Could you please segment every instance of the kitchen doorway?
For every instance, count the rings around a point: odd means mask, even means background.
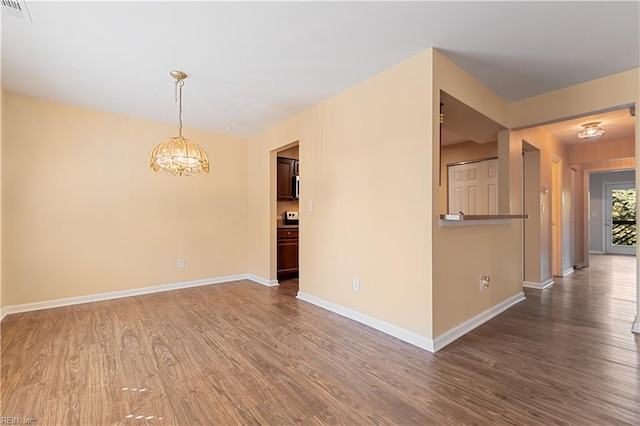
[[[296,141],[275,150],[272,167],[275,171],[275,189],[272,193],[273,201],[275,205],[272,215],[272,221],[275,237],[275,274],[279,287],[279,292],[296,297],[299,287],[299,223],[300,155],[299,143]]]

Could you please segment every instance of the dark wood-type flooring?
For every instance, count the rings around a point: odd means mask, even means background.
[[[603,425],[640,424],[640,337],[629,332],[635,309],[635,258],[618,256],[592,256],[592,267],[574,272],[547,291],[527,291],[527,300],[472,331],[434,355],[367,327],[295,299],[297,280],[288,281],[279,288],[267,288],[247,281],[229,283],[12,315],[1,323],[1,416],[34,419],[36,425],[223,425],[246,424],[285,425],[298,424],[395,425],[460,424],[545,424]]]

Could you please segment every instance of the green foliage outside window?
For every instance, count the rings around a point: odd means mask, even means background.
[[[636,226],[635,222],[636,218],[636,190],[632,189],[624,190],[618,189],[612,191],[612,218],[614,222],[612,225],[612,241],[613,245],[636,246]]]

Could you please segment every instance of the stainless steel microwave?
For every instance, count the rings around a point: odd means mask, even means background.
[[[298,199],[299,197],[300,181],[299,176],[295,175],[297,176],[293,176],[293,199]]]

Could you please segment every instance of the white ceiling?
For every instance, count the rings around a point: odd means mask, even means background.
[[[181,69],[190,75],[184,86],[184,126],[248,137],[430,47],[436,47],[506,101],[514,101],[640,66],[640,3],[636,2],[370,2],[73,2],[27,1],[32,23],[17,20],[2,11],[2,87],[7,91],[159,121],[175,123],[177,112],[169,70]]]

